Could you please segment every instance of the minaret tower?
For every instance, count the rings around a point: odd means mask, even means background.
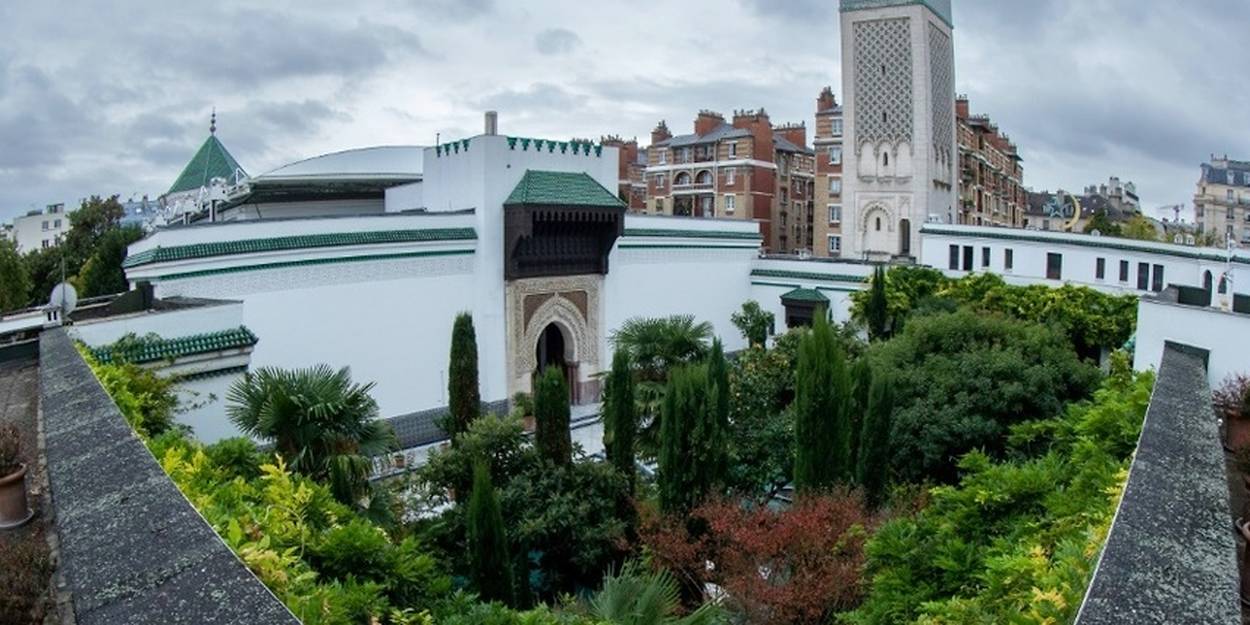
[[[928,220],[948,222],[954,211],[957,159],[951,0],[841,0],[842,71],[844,106],[843,185],[843,258],[886,260],[919,256],[919,228]]]

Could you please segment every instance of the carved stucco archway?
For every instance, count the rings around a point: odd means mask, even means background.
[[[592,376],[600,371],[600,287],[603,279],[595,274],[518,280],[507,282],[507,350],[509,396],[519,392],[531,392],[531,377],[537,367],[536,347],[543,332],[549,325],[555,324],[563,335],[565,345],[564,361],[576,366],[576,387],[573,396],[586,403],[598,399],[598,380]]]
[[[861,249],[866,255],[890,253],[895,243],[895,224],[892,212],[884,203],[874,202],[867,205],[862,209],[859,221],[859,233],[861,244]],[[879,230],[877,220],[881,220]]]

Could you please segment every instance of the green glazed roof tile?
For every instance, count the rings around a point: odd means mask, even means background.
[[[374,231],[318,234],[218,242],[155,248],[127,257],[122,266],[128,268],[153,263],[264,252],[360,245],[461,240],[476,240],[476,234],[474,228],[432,228],[431,229]]]
[[[504,203],[506,205],[523,204],[542,205],[587,206],[610,208],[622,208],[626,205],[613,193],[605,188],[586,173],[560,172],[537,170],[528,170]]]
[[[784,301],[807,302],[828,304],[830,300],[822,293],[814,289],[797,288],[782,295],[781,298]]]
[[[171,339],[157,338],[141,338],[119,349],[116,344],[92,349],[92,355],[101,363],[105,364],[118,360],[139,364],[161,360],[236,348],[249,347],[258,343],[258,338],[244,326],[217,332],[199,334]]]
[[[758,269],[753,269],[750,275],[756,277],[784,278],[793,279],[820,280],[824,281],[843,282],[861,283],[869,281],[867,277],[844,274],[831,274],[786,270]]]
[[[210,135],[185,167],[167,193],[169,194],[198,189],[207,185],[214,178],[232,179],[236,171],[246,173],[215,135]]]

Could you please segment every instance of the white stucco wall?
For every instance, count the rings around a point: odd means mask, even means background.
[[[68,328],[69,336],[92,347],[99,347],[116,341],[130,332],[140,337],[152,333],[170,339],[237,328],[243,324],[243,305],[238,302],[221,302],[221,303],[176,310],[150,311],[78,322]]]
[[[1235,373],[1250,374],[1250,315],[1227,312],[1212,308],[1195,307],[1162,301],[1154,297],[1143,297],[1139,303],[1134,358],[1134,369],[1141,370],[1158,367],[1161,361],[1165,342],[1170,341],[1208,350],[1208,380],[1213,389],[1219,386],[1227,376]]]
[[[242,372],[182,381],[176,386],[181,410],[175,417],[178,422],[191,428],[194,436],[204,444],[211,444],[225,438],[242,436],[241,432],[231,423],[225,412],[227,392],[231,385],[244,376]]]
[[[853,292],[865,288],[867,284],[860,282],[872,273],[873,265],[865,263],[842,261],[771,259],[758,259],[753,263],[750,278],[751,297],[760,303],[762,308],[773,313],[776,321],[775,329],[778,334],[787,330],[785,312],[781,299],[782,294],[797,288],[815,289],[829,298],[831,321],[842,323],[850,320],[850,297]],[[786,275],[771,275],[782,271]]]

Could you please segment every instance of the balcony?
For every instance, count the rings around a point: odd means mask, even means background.
[[[706,193],[711,193],[713,190],[713,184],[710,182],[696,182],[685,184],[676,184],[672,185],[672,193],[675,195],[683,194]]]

